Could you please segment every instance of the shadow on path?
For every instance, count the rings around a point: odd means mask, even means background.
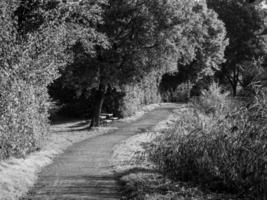
[[[120,122],[111,125],[118,127],[118,129],[97,137],[89,139],[73,145],[62,154],[55,158],[53,163],[42,170],[39,174],[39,178],[34,186],[23,200],[104,200],[108,199],[110,200],[121,199],[122,195],[120,191],[120,183],[117,181],[122,174],[114,174],[112,166],[110,166],[110,159],[112,154],[112,150],[115,145],[128,138],[140,132],[140,131],[149,129],[159,122],[167,118],[172,111],[178,107],[174,105],[167,105],[148,113],[138,120],[130,123]]]
[[[87,199],[120,199],[121,196],[119,184],[117,182],[115,177],[111,175],[104,176],[70,176],[62,177],[56,180],[55,177],[42,177],[35,186],[34,189],[23,199],[32,200],[38,199],[43,200],[47,199],[52,200],[56,200]]]

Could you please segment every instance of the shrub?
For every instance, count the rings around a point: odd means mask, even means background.
[[[267,113],[266,100],[264,95],[258,95],[253,104],[248,107],[240,106],[238,108],[224,112],[220,115],[206,115],[195,108],[189,109],[180,116],[181,118],[173,129],[156,140],[151,154],[151,158],[163,172],[171,178],[186,181],[192,181],[213,190],[220,190],[224,191],[250,195],[254,198],[262,199],[266,198],[265,186],[267,179],[266,174],[267,160],[266,162],[267,152],[266,138],[267,124]],[[216,109],[222,108],[216,104]]]
[[[165,91],[166,92],[162,92],[162,97],[164,102],[188,102],[190,98],[190,93],[193,86],[190,82],[186,82],[178,85],[174,90],[170,89]]]
[[[47,132],[47,115],[48,105],[47,103],[48,97],[43,89],[27,85],[25,82],[21,81],[9,83],[9,87],[1,87],[0,90],[1,95],[0,100],[1,111],[0,120],[0,159],[4,159],[10,156],[14,156],[19,157],[24,156],[28,153],[32,151],[37,149],[41,140]]]
[[[34,32],[30,33],[23,37],[18,33],[15,25],[18,23],[13,15],[18,5],[18,1],[11,1],[5,0],[0,2],[0,39],[1,43],[0,52],[1,57],[0,62],[0,159],[4,159],[13,156],[20,157],[38,148],[40,142],[47,131],[47,122],[49,103],[49,99],[46,86],[53,81],[57,76],[58,65],[63,64],[64,47],[62,42],[64,39],[64,32],[60,25],[55,26],[54,22],[48,20]]]
[[[201,91],[201,93],[200,97],[196,98],[191,101],[195,107],[196,107],[201,111],[207,114],[217,114],[219,115],[225,112],[227,112],[231,102],[229,96],[230,93],[228,92],[224,92],[223,90],[217,83],[213,82],[209,87],[208,89],[205,89]]]
[[[155,71],[153,71],[150,73],[141,80],[138,84],[126,85],[123,90],[125,94],[121,102],[120,111],[121,115],[124,116],[129,116],[133,114],[141,108],[142,106],[153,103],[157,103],[161,102],[161,98],[158,90],[159,84],[159,78],[162,74]]]

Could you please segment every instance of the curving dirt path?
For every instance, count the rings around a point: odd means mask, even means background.
[[[149,129],[162,120],[166,119],[177,106],[173,105],[165,105],[151,112],[147,113],[140,119],[131,123],[118,122],[111,125],[120,128],[107,134],[95,137],[76,144],[69,148],[62,154],[56,158],[52,164],[46,167],[40,172],[38,181],[28,194],[23,200],[108,200],[121,199],[120,188],[109,161],[112,153],[112,149],[115,145],[145,129]]]

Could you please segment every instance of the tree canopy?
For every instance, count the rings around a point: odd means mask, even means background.
[[[168,1],[160,0],[155,1],[135,0],[118,0],[114,1],[109,1],[101,5],[103,10],[103,21],[98,21],[97,31],[103,34],[108,40],[108,45],[97,45],[95,55],[85,50],[84,45],[89,40],[77,40],[73,46],[74,62],[67,67],[63,74],[64,82],[81,90],[85,88],[94,88],[101,93],[105,93],[106,87],[120,87],[125,84],[130,83],[137,82],[144,76],[152,70],[164,71],[168,71],[177,69],[177,63],[182,64],[188,64],[194,62],[201,74],[212,74],[224,60],[224,50],[227,44],[225,37],[226,34],[223,23],[217,19],[217,14],[213,11],[207,8],[206,4],[187,0],[183,1],[172,0]],[[99,100],[95,105],[99,104],[97,114],[102,103]],[[83,0],[81,3],[76,5],[80,10]],[[104,94],[99,95],[99,99],[103,99]],[[90,25],[90,23],[85,23],[84,26]]]
[[[262,46],[261,47],[262,41],[261,34],[264,29],[264,19],[262,13],[259,8],[251,4],[244,0],[220,0],[216,1],[212,0],[207,1],[209,7],[213,9],[218,13],[219,17],[225,24],[227,32],[227,36],[229,39],[229,45],[226,49],[225,54],[226,62],[222,66],[222,70],[218,71],[218,75],[222,82],[228,83],[232,86],[233,95],[236,95],[237,86],[240,84],[242,85],[242,73],[248,64],[263,55]]]

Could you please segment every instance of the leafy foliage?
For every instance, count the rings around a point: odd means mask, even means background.
[[[0,25],[1,33],[0,40],[2,45],[0,48],[1,59],[0,64],[0,125],[0,159],[6,158],[10,156],[23,156],[32,151],[37,149],[40,141],[46,133],[48,128],[47,123],[49,104],[49,98],[47,92],[46,86],[54,80],[58,75],[58,67],[64,64],[64,47],[63,42],[65,37],[63,24],[58,24],[56,20],[50,20],[48,15],[44,15],[45,21],[37,28],[23,37],[18,31],[19,23],[14,16],[20,1],[1,1],[0,12],[1,16]],[[51,15],[55,10],[51,10]]]
[[[219,17],[225,24],[227,32],[227,36],[229,39],[229,45],[226,49],[225,54],[225,59],[227,60],[222,66],[222,70],[217,72],[217,76],[222,82],[230,85],[234,96],[237,94],[237,88],[243,78],[242,73],[248,63],[258,59],[264,52],[262,48],[262,39],[261,34],[265,27],[264,22],[264,16],[261,11],[257,7],[253,6],[246,1],[242,0],[221,0],[217,1],[211,0],[207,1],[209,7],[213,9],[217,12]]]
[[[74,62],[67,67],[63,74],[61,81],[65,84],[66,87],[73,88],[80,94],[87,92],[94,88],[98,91],[94,103],[96,110],[93,114],[93,121],[97,121],[97,116],[101,110],[105,94],[108,87],[123,89],[130,85],[136,84],[140,84],[145,77],[151,72],[157,71],[160,74],[167,71],[177,69],[177,62],[185,64],[193,62],[196,63],[196,67],[201,74],[200,77],[204,74],[211,74],[217,68],[220,63],[224,61],[223,54],[227,42],[225,39],[225,31],[223,23],[217,19],[216,13],[207,8],[206,4],[202,4],[192,1],[164,1],[160,0],[154,1],[146,1],[142,0],[134,1],[117,0],[107,2],[107,4],[102,4],[104,15],[103,19],[95,28],[108,38],[108,46],[98,46],[94,56],[86,51],[84,45],[87,40],[79,40],[73,46]],[[78,9],[83,4],[77,4]]]
[[[179,84],[176,88],[172,89],[171,88],[166,91],[163,91],[161,92],[162,98],[164,102],[184,102],[184,103],[189,101],[190,100],[190,96],[191,90],[193,85],[188,81],[188,82],[183,83]]]
[[[227,43],[225,40],[225,31],[222,22],[218,20],[215,12],[208,9],[205,5],[190,1],[159,1],[142,1],[132,2],[118,1],[112,4],[107,16],[107,34],[111,40],[112,47],[107,53],[109,55],[115,54],[113,57],[116,65],[112,68],[120,73],[120,77],[126,80],[120,79],[121,83],[135,80],[152,69],[167,71],[176,68],[176,62],[189,63],[195,60],[199,61],[199,66],[201,69],[214,68],[223,61],[223,55],[224,49]],[[114,16],[121,16],[121,19],[115,19]],[[109,72],[107,77],[111,79]],[[114,81],[118,79],[111,78]]]
[[[142,106],[155,103],[160,103],[161,101],[161,97],[158,90],[159,82],[161,74],[160,73],[156,71],[152,71],[142,79],[139,83],[135,84],[128,84],[123,87],[126,87],[122,90],[124,94],[124,95],[121,100],[121,104],[119,108],[119,110],[121,114],[121,116],[128,116],[132,115],[142,107]]]

